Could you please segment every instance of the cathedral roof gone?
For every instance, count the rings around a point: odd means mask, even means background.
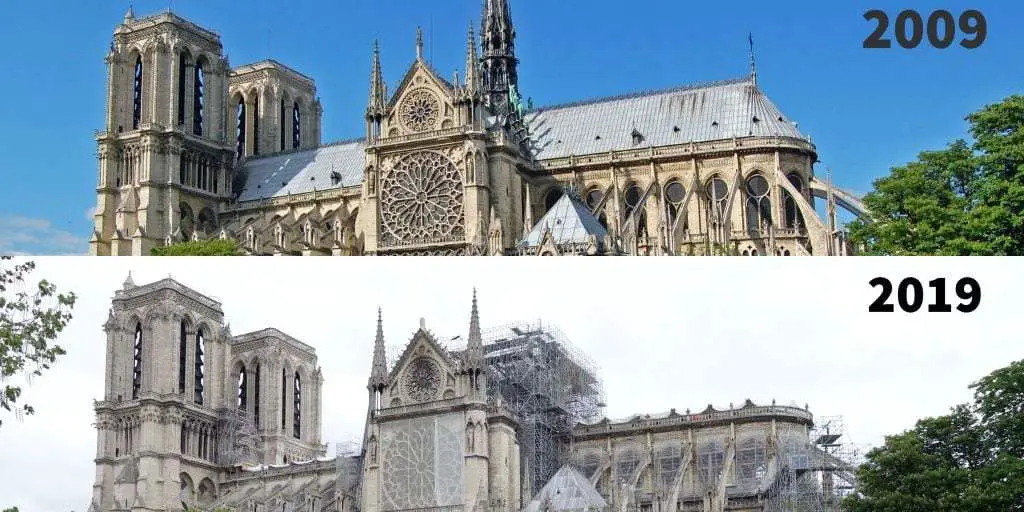
[[[238,196],[237,201],[247,201],[286,196],[319,190],[333,189],[360,185],[363,180],[363,167],[365,152],[365,143],[361,140],[340,142],[315,149],[281,154],[246,161],[243,165],[245,181]]]
[[[529,247],[539,246],[543,241],[545,233],[550,231],[553,243],[557,245],[570,244],[586,244],[593,235],[600,243],[607,235],[607,231],[594,216],[579,197],[571,192],[563,195],[520,242],[520,246]]]
[[[534,142],[534,154],[537,159],[550,159],[632,149],[755,136],[778,136],[805,139],[801,133],[757,87],[752,77],[602,99],[537,109],[526,114]]]

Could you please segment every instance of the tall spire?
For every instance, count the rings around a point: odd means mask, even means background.
[[[383,387],[387,385],[387,372],[383,331],[382,324],[382,310],[378,308],[377,328],[374,346],[373,359],[371,374],[369,381],[369,387],[374,388]]]
[[[511,89],[518,88],[517,66],[518,62],[515,56],[515,41],[516,33],[511,18],[508,0],[484,0],[480,35],[482,44],[483,86],[488,96],[488,102],[496,113],[509,113],[509,94]]]
[[[475,42],[475,36],[472,23],[470,23],[468,29],[466,62],[465,81],[466,88],[471,94],[476,92],[479,86],[479,62],[477,50]]]
[[[470,369],[482,370],[484,359],[481,330],[480,327],[476,288],[474,286],[473,291],[469,335],[468,338],[466,356],[467,367]]]
[[[757,85],[757,73],[755,56],[754,49],[754,44],[751,31],[748,36],[749,48],[750,59],[751,67],[751,77],[752,81],[755,86]]]
[[[385,107],[385,88],[381,68],[379,44],[376,40],[374,42],[368,106],[366,115],[368,119],[376,119],[383,116]]]

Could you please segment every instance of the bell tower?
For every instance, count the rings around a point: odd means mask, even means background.
[[[142,255],[167,242],[187,239],[216,230],[218,206],[230,198],[232,151],[226,132],[226,105],[228,64],[218,35],[169,12],[137,19],[130,8],[115,32],[105,60],[108,68],[105,126],[97,135],[99,165],[94,232],[90,241],[90,255]]]

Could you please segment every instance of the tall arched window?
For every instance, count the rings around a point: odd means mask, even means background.
[[[798,228],[802,220],[800,211],[795,199],[788,191],[784,191],[785,227],[793,229]],[[803,180],[795,173],[791,173],[786,176],[798,193],[803,194]]]
[[[252,138],[253,142],[252,147],[252,153],[255,157],[259,155],[260,131],[259,127],[260,115],[260,102],[258,92],[253,95],[254,96],[252,104],[253,108],[252,116],[253,120],[253,129]]]
[[[287,394],[287,382],[288,382],[286,370],[282,368],[281,379],[281,427],[283,430],[286,426],[287,408],[286,406],[287,402],[286,400]]]
[[[179,361],[178,374],[178,393],[185,393],[187,356],[187,330],[188,324],[183,320],[180,325]]]
[[[718,177],[714,177],[707,185],[705,190],[706,198],[708,201],[708,215],[710,223],[717,225],[721,224],[724,220],[726,202],[728,195],[728,187],[724,180]]]
[[[670,227],[674,224],[681,211],[682,204],[685,198],[686,193],[685,188],[680,181],[673,179],[665,187],[665,199],[667,218]]]
[[[244,99],[240,97],[236,106],[236,119],[237,123],[236,128],[236,160],[240,160],[245,155],[246,135],[246,107]]]
[[[195,135],[202,136],[204,127],[204,104],[205,82],[205,71],[204,66],[205,60],[202,58],[198,58],[194,67],[193,100],[193,132]]]
[[[600,212],[595,211],[604,197],[604,192],[598,188],[594,188],[586,194],[586,203],[591,212],[596,214],[601,225],[607,229],[607,219],[603,207]]]
[[[280,127],[280,151],[284,151],[286,148],[286,121],[285,123],[286,115],[286,107],[285,100],[281,98],[280,103],[279,121]]]
[[[143,356],[142,335],[142,330],[141,323],[137,323],[135,328],[133,348],[133,369],[132,392],[132,398],[137,399],[141,388]]]
[[[624,195],[625,218],[628,219],[632,214],[635,228],[636,237],[646,236],[647,232],[646,219],[646,212],[640,204],[643,193],[639,185],[635,183],[630,183],[626,189]]]
[[[143,65],[141,55],[137,57],[134,73],[133,96],[133,113],[132,124],[133,130],[138,129],[141,121],[143,84]]]
[[[260,363],[256,363],[254,375],[254,387],[253,400],[254,410],[253,414],[255,427],[259,429],[260,423],[260,387],[261,367]]]
[[[292,145],[293,149],[297,149],[300,147],[301,139],[301,132],[300,128],[301,122],[301,116],[298,102],[293,103],[292,116]]]
[[[746,193],[747,197],[745,210],[746,216],[747,231],[752,234],[761,233],[764,228],[771,224],[771,203],[769,195],[770,189],[767,181],[761,174],[755,174],[749,178],[746,184]]]
[[[545,212],[550,211],[558,201],[563,195],[561,187],[556,186],[548,191],[545,196]]]
[[[204,350],[204,334],[201,328],[196,331],[195,346],[195,366],[194,389],[194,402],[201,405],[204,403],[204,376],[203,376],[205,357]]]
[[[237,385],[237,399],[236,403],[238,410],[245,411],[247,407],[247,374],[245,366],[243,365],[239,368],[239,373]]]
[[[184,125],[186,120],[186,89],[189,58],[187,51],[182,51],[179,57],[179,67],[177,93],[177,121],[178,125]]]
[[[294,377],[294,391],[293,414],[293,436],[296,438],[300,438],[301,426],[301,382],[299,373],[297,371]]]

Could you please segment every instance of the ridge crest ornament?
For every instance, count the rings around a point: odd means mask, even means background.
[[[402,157],[384,177],[381,188],[381,213],[382,239],[386,243],[425,241],[451,241],[464,235],[462,176],[453,162],[442,154],[435,151],[419,151]]]
[[[440,115],[440,100],[430,91],[426,89],[418,89],[413,91],[404,98],[399,109],[401,119],[406,128],[414,132],[424,132],[434,129],[438,122]]]

